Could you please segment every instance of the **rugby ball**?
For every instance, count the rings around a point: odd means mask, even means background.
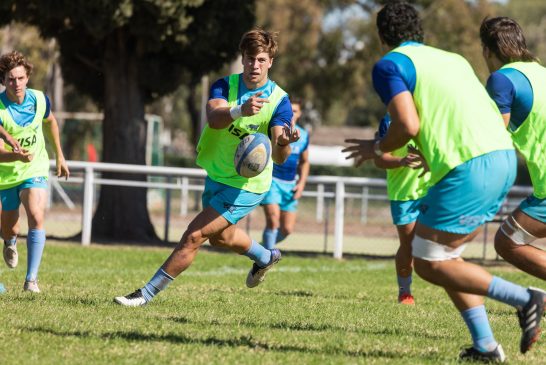
[[[238,174],[246,178],[254,177],[260,174],[266,167],[269,161],[271,153],[271,144],[269,138],[265,135],[261,133],[255,133],[244,137],[240,142],[235,152],[234,161],[235,168]]]

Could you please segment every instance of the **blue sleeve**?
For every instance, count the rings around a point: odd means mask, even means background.
[[[268,129],[268,133],[270,133],[271,128],[275,126],[283,126],[290,127],[292,118],[293,116],[292,107],[290,102],[288,96],[285,96],[278,104],[269,123]]]
[[[376,91],[385,105],[389,104],[393,97],[402,92],[407,91],[412,93],[415,89],[416,79],[416,71],[412,61],[407,56],[396,52],[388,54],[375,64],[372,73],[373,84]]]
[[[379,138],[383,138],[386,135],[391,122],[390,115],[387,113],[381,120],[379,125],[378,134]]]
[[[510,113],[514,99],[515,94],[515,90],[514,86],[508,77],[507,77],[500,72],[495,72],[490,75],[487,81],[486,87],[487,91],[498,107],[499,111],[503,114]]]
[[[51,108],[50,100],[49,99],[47,95],[43,95],[45,96],[46,108],[44,115],[44,119],[48,118],[50,114]]]
[[[223,99],[227,101],[229,96],[229,85],[226,79],[227,78],[221,78],[212,84],[210,89],[209,100],[216,99]]]
[[[531,84],[525,75],[521,72],[513,68],[504,68],[493,73],[488,80],[486,88],[490,96],[494,100],[502,114],[510,113],[510,121],[509,126],[510,130],[514,131],[520,127],[527,118],[533,107],[534,97],[533,89]]]

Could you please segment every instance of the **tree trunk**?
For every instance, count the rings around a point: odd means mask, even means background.
[[[197,88],[199,81],[196,77],[192,77],[188,86],[188,94],[186,98],[186,104],[187,110],[190,116],[191,126],[191,139],[194,147],[196,147],[200,137],[201,132],[200,125],[200,110],[198,110],[196,106],[197,94]]]
[[[145,161],[146,135],[147,129],[144,113],[143,95],[138,84],[138,61],[137,46],[127,33],[126,29],[122,28],[117,30],[107,38],[105,43],[104,72],[105,85],[104,94],[103,149],[103,162],[144,165]],[[101,185],[99,203],[93,219],[92,234],[94,239],[109,241],[155,242],[159,241],[149,216],[147,208],[147,189]],[[129,180],[145,181],[147,177],[139,174],[104,173],[102,177]]]

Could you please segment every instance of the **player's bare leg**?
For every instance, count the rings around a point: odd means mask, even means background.
[[[282,234],[282,239],[284,239],[294,232],[296,221],[297,216],[296,212],[290,211],[281,211],[280,232],[281,236]],[[282,240],[278,240],[279,243]]]
[[[395,264],[399,289],[398,298],[399,303],[411,305],[415,303],[411,291],[413,264],[412,248],[411,243],[414,236],[416,223],[414,222],[408,224],[396,226],[400,244],[395,257]]]
[[[477,234],[477,230],[468,235],[460,235],[436,230],[418,223],[414,243],[414,263],[415,271],[424,279],[445,289],[458,309],[462,309],[461,313],[472,335],[473,341],[473,347],[462,352],[461,357],[472,357],[478,354],[495,356],[499,346],[494,338],[488,322],[484,307],[475,296],[486,296],[513,306],[518,310],[522,332],[520,347],[521,352],[525,353],[538,338],[540,331],[540,323],[544,308],[545,294],[539,290],[525,288],[490,274],[478,265],[466,262],[460,258],[437,260],[416,257],[424,252],[423,247],[428,247],[428,252],[444,250],[447,246],[446,252],[452,252],[473,238]]]
[[[496,232],[495,241],[495,249],[504,259],[523,271],[546,281],[546,252],[536,247],[526,244],[517,244],[500,229]],[[519,208],[511,215],[523,229],[531,235],[538,238],[542,238],[546,237],[546,224],[535,219],[522,212]]]
[[[18,264],[17,239],[19,232],[19,209],[6,211],[2,209],[0,221],[1,225],[2,236],[4,240],[3,253],[4,260],[7,266],[11,268],[15,268]]]

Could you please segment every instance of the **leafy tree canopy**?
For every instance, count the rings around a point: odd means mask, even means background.
[[[0,2],[0,24],[7,24],[14,20],[36,25],[44,37],[55,37],[60,45],[60,60],[65,80],[75,85],[82,92],[88,94],[100,103],[104,97],[104,68],[109,66],[104,63],[105,40],[116,32],[125,32],[125,48],[138,62],[138,83],[147,102],[176,89],[186,77],[200,74],[219,68],[233,57],[241,34],[253,23],[253,3],[245,0],[103,0],[14,0]]]

